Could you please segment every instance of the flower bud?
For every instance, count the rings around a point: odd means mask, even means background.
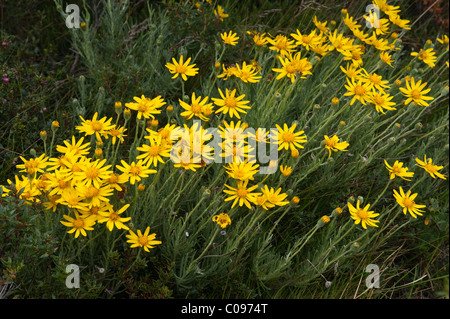
[[[41,131],[40,134],[40,138],[44,141],[46,141],[47,137],[47,132],[44,130],[45,131]]]
[[[294,196],[291,201],[292,203],[297,205],[300,201],[299,197],[298,196]]]
[[[335,105],[339,104],[339,99],[337,97],[333,97],[331,102],[334,106]]]
[[[131,117],[131,113],[130,109],[126,108],[125,110],[124,108],[124,116],[125,120],[126,120],[128,121]]]

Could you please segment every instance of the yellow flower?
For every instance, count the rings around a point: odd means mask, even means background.
[[[375,224],[379,222],[379,221],[372,219],[380,215],[378,213],[374,213],[374,211],[369,211],[370,204],[367,204],[364,208],[360,208],[360,202],[358,199],[357,203],[356,208],[349,202],[347,203],[351,217],[351,218],[355,220],[355,224],[357,224],[361,223],[362,227],[367,230],[367,226],[375,227],[379,226]]]
[[[387,64],[391,67],[393,67],[392,62],[393,64],[394,60],[392,60],[392,57],[388,52],[384,51],[380,53],[380,58],[383,62]]]
[[[239,120],[240,118],[239,113],[248,113],[243,109],[251,109],[251,107],[245,104],[249,103],[249,101],[241,101],[246,96],[243,94],[235,98],[236,89],[230,91],[226,87],[225,96],[219,87],[219,93],[222,99],[212,98],[215,104],[220,107],[216,112],[217,113],[221,112],[224,114],[228,114],[232,119],[235,115]]]
[[[230,30],[228,34],[225,32],[221,34],[220,34],[222,39],[225,44],[229,44],[235,46],[237,43],[237,41],[239,38],[236,33],[234,33]]]
[[[265,204],[266,207],[270,208],[276,206],[284,206],[290,203],[289,202],[284,200],[289,196],[285,193],[280,193],[282,189],[280,188],[279,187],[276,191],[274,188],[270,187],[270,188],[266,185],[260,190],[262,191],[262,195],[266,198],[267,202]]]
[[[228,18],[229,16],[230,15],[225,13],[223,8],[219,5],[218,4],[217,9],[214,10],[214,15],[219,19],[220,19],[222,22],[224,18]]]
[[[232,178],[236,180],[244,181],[245,180],[254,180],[253,176],[257,173],[259,172],[259,164],[249,163],[246,161],[242,163],[230,163],[226,166],[225,167],[226,170],[228,175]]]
[[[191,104],[187,104],[187,103],[179,99],[180,105],[186,110],[180,114],[183,116],[188,120],[195,116],[200,118],[202,120],[207,121],[210,119],[204,115],[205,109],[205,108],[210,107],[212,106],[212,102],[207,104],[207,101],[209,97],[207,95],[201,102],[201,95],[197,98],[195,94],[193,91],[192,95]]]
[[[123,160],[121,160],[121,162],[122,166],[116,164],[116,168],[121,171],[123,176],[124,175],[128,177],[131,185],[133,185],[137,182],[141,181],[142,178],[145,178],[149,176],[149,174],[153,174],[157,172],[156,170],[149,169],[148,166],[144,165],[143,160],[139,160],[136,164],[133,160],[130,165]]]
[[[32,158],[28,160],[21,156],[20,157],[24,164],[20,164],[16,165],[16,168],[20,169],[19,172],[24,172],[30,174],[28,175],[33,175],[38,172],[43,173],[45,168],[49,165],[48,160],[49,162],[49,158],[44,154],[43,154],[36,158]]]
[[[280,165],[280,170],[283,176],[287,177],[292,174],[292,167],[288,166],[286,166]]]
[[[351,47],[351,40],[343,35],[342,33],[337,34],[337,30],[334,30],[334,32],[329,34],[328,38],[332,45],[330,49],[330,50],[334,50],[335,49],[339,52],[343,52],[347,50]]]
[[[63,215],[63,217],[68,221],[60,221],[62,225],[73,228],[66,232],[69,233],[74,233],[75,231],[75,238],[79,238],[80,232],[83,236],[87,236],[86,230],[93,230],[92,226],[96,223],[95,218],[91,217],[87,217],[85,218],[81,216],[76,212],[74,212],[75,216],[75,218],[71,217],[67,215]]]
[[[445,180],[446,179],[446,175],[444,175],[438,172],[438,170],[442,170],[443,166],[434,165],[431,158],[428,158],[428,161],[426,155],[424,155],[424,159],[423,161],[418,159],[418,158],[415,159],[418,164],[415,164],[418,166],[422,168],[434,178],[438,177]]]
[[[297,28],[296,33],[291,33],[291,35],[296,41],[295,45],[300,45],[302,46],[308,51],[313,47],[317,46],[320,42],[320,37],[316,34],[316,30],[311,31],[309,34],[304,33],[303,35]]]
[[[362,69],[357,66],[348,63],[346,67],[340,66],[341,71],[349,78],[358,80],[357,79],[361,78],[362,74]]]
[[[268,39],[269,38],[265,37],[265,33],[260,34],[253,31],[247,31],[248,34],[253,35],[253,42],[258,46],[263,46],[267,44],[268,43]]]
[[[108,138],[108,136],[112,136],[112,144],[115,145],[117,139],[118,140],[122,143],[124,142],[124,137],[128,136],[124,134],[127,129],[125,127],[115,126],[114,128],[107,132],[106,138]]]
[[[411,56],[417,56],[419,60],[423,61],[425,63],[432,68],[434,67],[437,60],[437,58],[435,52],[434,53],[433,48],[431,48],[424,50],[422,49],[418,52],[413,52],[412,51]]]
[[[149,140],[149,144],[144,144],[136,149],[140,151],[145,153],[136,157],[136,159],[143,159],[143,164],[149,163],[149,165],[157,166],[158,162],[164,163],[162,157],[170,157],[171,144],[167,144],[162,138],[163,137],[156,135],[158,136],[149,136],[147,139]]]
[[[259,81],[262,77],[263,76],[258,76],[258,71],[251,64],[247,65],[245,61],[244,61],[241,68],[238,64],[237,69],[235,75],[236,77],[240,78],[243,82],[248,83],[248,82],[253,83],[259,82]]]
[[[325,141],[325,148],[328,149],[329,153],[329,158],[331,155],[331,151],[337,152],[338,151],[347,151],[346,149],[349,145],[349,143],[345,141],[343,142],[339,142],[339,137],[336,135],[330,138],[326,135],[324,135]]]
[[[420,80],[416,83],[413,77],[411,77],[411,82],[408,81],[408,79],[405,80],[406,84],[406,88],[400,87],[399,89],[406,98],[405,105],[409,104],[412,100],[416,104],[423,106],[430,106],[426,101],[432,100],[435,98],[428,96],[424,96],[432,89],[424,89],[427,84],[427,81],[422,84],[422,80]]]
[[[327,223],[331,222],[330,221],[330,217],[326,215],[325,215],[321,217],[321,221],[326,224]]]
[[[296,45],[294,44],[295,40],[289,40],[286,36],[279,34],[274,39],[268,38],[267,39],[267,40],[272,46],[269,47],[269,49],[278,52],[282,55],[286,55],[286,54],[291,52],[295,50]]]
[[[150,118],[154,119],[154,115],[162,113],[160,109],[166,102],[159,96],[153,99],[141,95],[141,97],[133,97],[135,102],[126,103],[125,106],[129,108],[138,112],[137,117],[138,119],[145,118]]]
[[[358,29],[362,26],[358,24],[357,23],[357,22],[353,20],[353,17],[351,16],[346,12],[346,16],[343,20],[346,26],[351,30],[352,30],[356,28]]]
[[[64,192],[62,193],[60,198],[57,201],[57,203],[64,205],[71,208],[77,209],[81,209],[84,207],[88,206],[88,204],[82,201],[85,199],[83,195],[77,190],[73,188],[69,188]]]
[[[118,210],[114,210],[114,208],[112,205],[108,207],[108,211],[106,212],[99,212],[100,216],[101,216],[98,220],[99,223],[105,223],[106,221],[106,226],[111,232],[115,226],[118,229],[123,229],[127,230],[130,228],[123,223],[130,221],[131,217],[120,217],[119,215],[123,213],[130,205],[131,204],[127,204]]]
[[[99,206],[104,202],[109,202],[108,197],[113,194],[113,188],[109,184],[105,184],[98,188],[92,185],[77,185],[76,188],[77,192],[81,194],[85,200],[88,207]],[[62,197],[64,197],[64,193],[63,195]]]
[[[232,209],[237,203],[239,206],[243,206],[245,204],[247,208],[251,209],[251,204],[249,203],[254,203],[256,198],[261,193],[252,193],[252,191],[256,189],[259,185],[250,186],[252,187],[247,188],[248,180],[243,181],[239,181],[236,188],[231,187],[225,183],[225,186],[229,189],[224,189],[223,192],[232,196],[225,198],[225,201],[229,201],[234,200],[232,205]]]
[[[189,65],[189,64],[191,60],[190,56],[186,61],[187,62],[183,62],[183,54],[182,56],[181,54],[180,59],[178,63],[173,57],[172,60],[173,64],[167,62],[165,66],[169,69],[170,73],[175,74],[172,78],[176,78],[180,75],[183,80],[187,82],[187,76],[195,76],[198,72],[199,69],[194,67],[196,64]]]
[[[416,204],[414,200],[418,194],[416,193],[415,193],[411,195],[411,190],[408,190],[406,194],[404,192],[402,188],[403,187],[399,187],[399,192],[396,191],[398,190],[393,189],[394,195],[394,196],[397,202],[403,209],[403,214],[404,212],[405,216],[408,211],[410,213],[412,217],[417,218],[416,214],[417,215],[422,216],[423,211],[419,209],[422,208],[426,207],[426,205],[420,205]]]
[[[306,75],[313,74],[309,71],[312,67],[311,63],[305,58],[301,59],[301,52],[299,52],[293,56],[290,53],[284,58],[280,56],[279,59],[282,65],[282,68],[273,68],[272,70],[276,72],[281,73],[277,76],[276,80],[283,78],[284,76],[288,77],[291,81],[293,83],[298,75],[302,79],[306,78]]]
[[[81,184],[86,185],[93,185],[98,188],[100,188],[103,182],[109,178],[113,172],[108,169],[111,168],[111,165],[104,166],[106,159],[92,161],[91,159],[87,159],[87,160],[81,163],[80,164],[81,172],[75,172],[74,175]]]
[[[374,105],[377,112],[382,112],[380,113],[385,114],[384,110],[395,110],[397,109],[391,106],[397,105],[395,104],[397,103],[391,101],[394,97],[388,94],[389,93],[377,92],[374,91],[370,93],[368,98],[368,102]]]
[[[404,163],[397,161],[391,166],[390,166],[386,160],[384,160],[387,170],[389,171],[390,179],[394,179],[397,176],[405,180],[409,181],[411,181],[405,177],[413,177],[414,173],[415,172],[408,172],[408,168],[403,166]]]
[[[344,96],[353,96],[350,105],[353,105],[356,100],[360,101],[362,104],[366,105],[366,101],[369,99],[371,90],[370,85],[369,83],[359,80],[358,79],[356,83],[354,79],[351,79],[347,78],[347,83],[349,84],[345,86],[348,92],[345,93]]]
[[[127,242],[131,244],[131,248],[139,247],[143,247],[146,252],[149,252],[149,249],[154,248],[155,245],[159,245],[163,242],[155,240],[156,236],[156,234],[154,233],[149,235],[150,229],[149,225],[144,232],[143,234],[140,230],[137,230],[137,234],[135,233],[131,230],[129,230],[129,234],[125,236],[128,238]]]
[[[231,225],[231,220],[228,214],[224,213],[221,213],[221,214],[213,216],[212,219],[215,222],[219,225],[222,229],[228,227],[226,226]]]
[[[290,149],[291,151],[297,148],[304,148],[300,143],[307,143],[306,136],[304,135],[304,131],[294,132],[297,124],[293,124],[289,129],[286,123],[282,129],[277,123],[276,125],[277,131],[272,130],[272,134],[273,134],[276,141],[279,145],[278,150],[284,149],[286,150]]]
[[[80,132],[84,132],[86,136],[87,135],[95,135],[97,140],[101,142],[101,135],[108,133],[106,132],[110,130],[115,127],[113,126],[115,125],[111,124],[112,118],[107,119],[106,117],[100,118],[102,119],[97,119],[98,115],[96,111],[92,119],[93,120],[86,120],[82,117],[80,116],[82,123],[80,126],[76,126],[76,129]]]
[[[84,156],[88,154],[89,154],[90,144],[89,142],[84,144],[83,145],[84,137],[81,137],[77,142],[74,135],[73,137],[72,135],[71,143],[70,143],[65,140],[63,142],[65,146],[58,145],[56,146],[56,150],[61,153],[66,154],[71,153],[73,150],[73,156]]]

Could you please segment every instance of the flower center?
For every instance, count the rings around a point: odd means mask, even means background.
[[[160,131],[160,136],[165,139],[167,139],[169,137],[170,133],[170,131],[166,129],[164,129]]]
[[[194,104],[190,107],[192,107],[192,112],[196,114],[202,113],[201,112],[201,106],[198,104]]]
[[[88,168],[85,172],[87,178],[89,179],[93,179],[97,178],[99,174],[99,170],[98,169],[94,167],[89,167],[91,168]]]
[[[147,151],[148,155],[151,156],[157,156],[159,154],[160,150],[160,146],[158,145],[154,145],[150,147]]]
[[[146,236],[142,236],[138,238],[138,243],[142,246],[144,246],[148,244],[148,237]]]
[[[364,87],[360,85],[356,85],[355,88],[355,94],[361,96],[365,95],[366,91]]]
[[[116,174],[113,174],[108,180],[108,181],[110,184],[114,184],[118,182],[119,178],[120,177]]]
[[[415,206],[415,202],[409,198],[404,198],[403,201],[404,206],[407,208],[413,208]]]
[[[233,97],[226,97],[224,101],[225,105],[230,108],[235,108],[237,104],[236,99]]]
[[[68,182],[63,180],[59,180],[58,183],[58,185],[60,189],[64,189],[68,187],[69,183]]]
[[[93,121],[91,124],[92,129],[97,132],[101,131],[103,127],[103,124],[101,122],[97,121]]]
[[[383,105],[385,101],[383,97],[379,95],[376,95],[374,98],[374,102],[378,105]]]
[[[367,211],[360,209],[358,210],[357,211],[357,215],[360,219],[365,220],[369,219],[369,216]]]
[[[276,47],[280,50],[286,50],[287,48],[287,44],[285,40],[280,40],[276,43]]]
[[[296,72],[296,67],[292,64],[287,64],[285,69],[287,73],[288,73],[292,74]]]
[[[73,221],[73,225],[75,229],[76,228],[78,229],[83,228],[84,224],[84,221],[81,219],[77,219]]]
[[[99,195],[99,189],[95,188],[97,187],[90,186],[87,191],[86,196],[87,198],[91,198],[95,197]]]
[[[245,188],[238,188],[236,194],[239,198],[246,198],[248,192],[247,191]]]
[[[336,141],[335,141],[332,139],[327,139],[326,141],[325,139],[325,144],[328,146],[332,148],[336,146]]]
[[[132,175],[136,175],[135,176],[140,174],[141,172],[141,168],[137,166],[131,166],[130,168],[130,172]]]
[[[186,70],[187,70],[185,66],[181,65],[177,65],[176,70],[176,72],[181,74],[186,72]]]
[[[282,137],[283,141],[288,142],[286,143],[290,143],[294,142],[294,134],[290,132],[287,132],[283,133]]]
[[[437,171],[434,165],[426,164],[425,166],[425,170],[434,174],[434,173],[438,172]]]
[[[116,221],[119,217],[117,213],[115,212],[114,212],[109,215],[109,219],[112,221]]]
[[[413,89],[415,90],[412,90],[410,94],[412,95],[410,96],[414,99],[420,99],[422,95],[419,90]]]

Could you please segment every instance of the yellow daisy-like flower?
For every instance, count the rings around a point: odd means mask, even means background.
[[[348,78],[357,80],[361,78],[362,76],[362,69],[357,66],[356,66],[353,64],[348,63],[345,68],[342,66],[340,66],[341,71],[345,74]]]
[[[84,185],[93,185],[98,188],[100,188],[103,182],[109,178],[113,172],[108,168],[111,168],[111,165],[104,166],[106,159],[100,160],[90,161],[92,160],[88,159],[80,164],[81,171],[73,174],[80,183]]]
[[[171,78],[177,78],[179,75],[185,81],[187,81],[187,76],[194,76],[199,73],[198,72],[199,69],[194,67],[196,64],[189,65],[189,64],[191,60],[190,56],[186,61],[187,62],[183,62],[183,54],[182,56],[181,54],[180,59],[178,63],[173,57],[172,60],[173,64],[167,62],[165,66],[169,69],[170,73],[174,74],[175,75]]]
[[[160,109],[166,102],[159,96],[153,99],[146,97],[143,95],[140,97],[133,97],[135,102],[126,103],[125,106],[129,108],[138,112],[137,117],[138,119],[145,118],[150,118],[155,119],[154,115],[162,113]]]
[[[379,56],[380,56],[381,61],[382,61],[387,64],[391,67],[393,67],[392,62],[393,64],[394,60],[392,60],[392,55],[385,51],[384,51],[382,52],[381,52]]]
[[[438,170],[442,170],[443,166],[434,165],[431,158],[428,158],[428,161],[426,155],[424,155],[424,159],[423,161],[418,159],[418,158],[415,159],[417,163],[416,165],[422,168],[428,173],[435,179],[437,177],[445,180],[446,179],[446,175],[444,175],[438,172]]]
[[[285,193],[281,193],[281,187],[276,190],[272,187],[269,188],[266,184],[261,190],[262,191],[262,195],[265,197],[266,201],[264,204],[265,207],[270,208],[277,206],[284,206],[290,203],[289,202],[289,201],[284,200],[289,196]]]
[[[436,54],[433,50],[433,48],[431,48],[424,50],[422,49],[418,52],[413,52],[412,51],[411,56],[417,56],[419,60],[423,61],[426,64],[432,68],[434,67],[437,60]]]
[[[356,29],[354,28],[358,29],[362,26],[360,25],[354,20],[352,16],[349,16],[348,12],[347,14],[346,12],[346,16],[343,20],[346,26],[351,30]]]
[[[257,69],[254,68],[252,64],[247,65],[245,61],[244,61],[242,65],[242,67],[238,65],[237,66],[237,70],[235,74],[235,76],[241,79],[244,83],[249,83],[247,82],[254,83],[259,82],[259,80],[263,77],[257,75],[258,73]]]
[[[351,218],[355,220],[355,224],[357,224],[361,223],[362,227],[367,230],[367,226],[375,227],[379,226],[375,224],[379,222],[379,221],[372,219],[380,215],[378,213],[374,213],[374,211],[369,211],[370,204],[367,204],[364,208],[360,208],[360,202],[358,199],[357,203],[356,208],[349,202],[347,203],[351,217]]]
[[[43,173],[45,168],[49,165],[48,160],[49,162],[49,158],[44,154],[43,154],[36,158],[32,158],[28,160],[21,156],[20,157],[20,158],[23,162],[23,164],[19,164],[15,166],[18,168],[20,172],[24,172],[30,174],[28,175],[33,175],[38,172]]]
[[[248,113],[243,109],[251,109],[251,107],[245,104],[249,103],[249,101],[241,101],[246,96],[243,94],[235,98],[236,89],[231,91],[226,88],[225,96],[219,87],[218,91],[222,99],[212,98],[215,104],[220,107],[216,112],[217,113],[221,112],[224,114],[228,114],[232,119],[235,115],[239,120],[240,118],[239,113]]]
[[[384,89],[389,89],[389,84],[388,86],[389,81],[385,80],[383,80],[381,75],[374,73],[369,74],[364,68],[363,70],[364,74],[365,74],[362,78],[362,80],[370,85],[370,88],[374,88],[378,90],[383,93],[384,93]]]
[[[277,144],[279,145],[278,150],[284,149],[286,150],[290,149],[291,151],[297,148],[305,148],[299,143],[306,143],[307,141],[303,131],[294,132],[297,124],[293,124],[289,129],[286,123],[285,123],[282,129],[277,123],[276,126],[277,130],[272,130],[272,134],[274,134],[274,138]]]
[[[112,118],[107,119],[106,117],[100,118],[102,119],[97,119],[98,113],[96,112],[91,120],[86,120],[80,116],[82,123],[80,126],[76,126],[76,128],[79,132],[83,132],[86,135],[95,135],[97,140],[101,142],[101,135],[105,134],[114,127],[114,124],[111,124]]]
[[[73,227],[66,233],[75,233],[75,238],[78,238],[81,233],[83,236],[87,236],[86,230],[93,230],[93,226],[96,222],[95,218],[93,217],[87,217],[85,218],[81,216],[76,212],[74,212],[75,216],[75,218],[71,217],[67,215],[63,215],[63,217],[68,221],[60,221],[62,225],[69,227]]]
[[[349,49],[351,45],[351,40],[343,35],[342,33],[337,34],[337,30],[333,30],[335,31],[332,34],[331,31],[328,35],[328,38],[331,43],[331,47],[330,50],[334,50],[335,49],[339,52],[343,52]]]
[[[286,76],[290,79],[292,84],[294,82],[297,76],[298,76],[302,79],[306,78],[306,75],[311,74],[310,70],[312,67],[311,63],[305,58],[301,59],[301,52],[297,52],[293,57],[290,53],[286,55],[286,58],[279,56],[279,59],[282,65],[282,68],[273,68],[272,70],[275,72],[280,73],[276,78],[277,80],[282,78]]]
[[[107,198],[113,194],[113,188],[107,183],[99,188],[92,185],[77,185],[76,189],[78,193],[79,193],[83,196],[88,207],[99,206],[104,202],[109,202],[109,198]]]
[[[396,161],[391,167],[385,159],[384,162],[386,166],[386,168],[389,172],[390,178],[391,180],[398,176],[399,177],[405,180],[410,181],[408,178],[413,177],[414,173],[415,172],[408,172],[408,167],[403,167],[404,163],[397,161]]]
[[[356,100],[360,101],[362,104],[366,105],[366,101],[370,98],[371,86],[370,84],[361,80],[357,80],[356,82],[354,81],[356,80],[347,78],[347,83],[349,84],[345,86],[348,92],[345,93],[344,96],[353,96],[350,105],[353,105]]]
[[[243,181],[239,181],[236,188],[231,187],[225,183],[225,186],[229,189],[224,189],[223,192],[232,196],[225,198],[225,201],[229,201],[233,200],[232,208],[237,204],[242,207],[245,203],[245,206],[251,210],[251,203],[255,202],[256,197],[260,195],[260,193],[252,193],[252,191],[256,189],[259,185],[250,186],[252,187],[247,188],[248,180]]]
[[[293,43],[296,41],[294,40],[289,40],[286,36],[279,34],[274,39],[268,38],[267,39],[267,40],[271,46],[269,48],[270,50],[274,50],[282,55],[285,55],[291,52],[295,49],[297,45]]]
[[[382,112],[380,113],[385,114],[384,110],[395,110],[397,109],[392,106],[396,105],[396,103],[390,101],[394,98],[393,97],[387,93],[373,91],[369,94],[368,101],[368,102],[374,105],[377,112]]]
[[[292,33],[291,35],[296,41],[296,45],[300,45],[302,46],[308,51],[313,47],[317,46],[320,42],[320,37],[316,34],[316,30],[311,31],[309,34],[304,33],[303,35],[297,28],[296,33]]]
[[[424,89],[427,84],[427,82],[422,83],[422,79],[415,83],[415,78],[411,77],[409,82],[409,79],[405,79],[406,88],[400,87],[399,89],[406,98],[405,105],[408,105],[412,100],[416,105],[426,106],[430,105],[426,102],[435,99],[429,96],[424,95],[431,91],[432,88]]]
[[[193,91],[191,100],[191,104],[189,104],[179,99],[180,105],[186,110],[180,114],[183,116],[188,120],[195,116],[200,118],[202,120],[207,121],[210,119],[204,115],[205,109],[206,108],[212,108],[212,103],[207,103],[207,101],[209,97],[207,96],[201,100],[202,98],[201,96],[197,97]]]
[[[73,188],[69,188],[64,192],[62,193],[60,198],[57,201],[57,203],[61,204],[74,209],[81,209],[84,207],[88,206],[88,204],[82,201],[85,199],[83,195],[77,190]]]
[[[136,157],[136,159],[143,159],[143,164],[149,163],[150,165],[157,166],[158,162],[164,163],[162,157],[170,157],[171,144],[167,144],[167,142],[161,138],[163,137],[157,135],[156,137],[152,136],[148,137],[149,143],[136,148],[140,151],[145,153]]]
[[[145,178],[149,176],[149,174],[153,174],[157,172],[156,170],[149,169],[148,166],[144,165],[143,160],[140,160],[136,163],[133,161],[130,165],[123,160],[121,160],[121,162],[122,166],[116,164],[116,168],[121,171],[123,176],[124,175],[128,177],[131,185],[133,185],[137,182],[141,181],[142,178]]]
[[[292,173],[292,167],[288,166],[286,166],[280,165],[280,170],[283,176],[287,177],[291,175]]]
[[[239,38],[236,33],[232,33],[234,32],[230,30],[228,34],[225,32],[220,34],[220,35],[222,39],[225,44],[229,44],[234,46],[237,44],[237,40],[239,40]]]
[[[89,142],[84,144],[83,145],[84,137],[81,137],[77,142],[74,135],[73,137],[72,135],[71,144],[67,141],[63,141],[63,142],[65,146],[59,145],[56,146],[56,150],[61,153],[66,154],[73,152],[73,156],[84,156],[88,154],[89,154],[90,144]]]
[[[416,215],[422,216],[423,214],[421,213],[424,211],[419,209],[424,207],[425,209],[426,205],[420,205],[416,204],[414,200],[417,196],[418,195],[417,193],[411,194],[411,190],[408,190],[406,194],[404,192],[402,188],[403,187],[399,187],[399,192],[396,191],[398,190],[393,189],[394,197],[399,205],[403,208],[403,214],[404,212],[405,216],[408,211],[414,219],[418,217]]]
[[[331,155],[333,150],[334,152],[341,151],[347,151],[346,149],[349,145],[349,143],[345,141],[341,142],[339,142],[339,137],[336,135],[330,138],[326,135],[324,135],[325,141],[325,148],[328,149],[329,153],[329,158]]]
[[[242,163],[229,163],[225,168],[227,172],[228,175],[232,178],[236,180],[244,181],[245,180],[252,180],[254,179],[254,175],[259,172],[259,164],[244,162]]]
[[[106,212],[99,212],[99,213],[101,217],[97,218],[99,223],[105,223],[106,221],[106,226],[111,232],[115,226],[118,229],[123,229],[127,230],[130,228],[123,223],[130,221],[132,217],[120,217],[119,215],[123,213],[130,205],[131,204],[127,204],[118,210],[115,210],[113,206],[112,205],[108,207],[108,211]]]
[[[266,33],[262,33],[262,34],[252,31],[247,31],[247,34],[251,35],[254,37],[252,38],[255,45],[259,46],[263,46],[267,44],[268,42],[268,37],[265,36]]]
[[[154,239],[156,238],[156,233],[150,234],[150,227],[148,226],[144,232],[143,234],[140,230],[137,230],[137,234],[135,233],[130,229],[129,234],[125,236],[128,238],[127,242],[131,244],[130,248],[142,247],[146,252],[150,252],[149,248],[150,249],[154,248],[155,244],[156,245],[162,244],[162,242]]]
[[[116,145],[115,144],[117,140],[121,142],[119,143],[123,143],[124,141],[124,137],[128,136],[127,135],[123,133],[128,130],[124,127],[116,126],[114,128],[109,131],[105,137],[108,138],[110,135],[112,138],[112,145]]]
[[[219,21],[223,21],[224,18],[228,18],[229,16],[229,14],[226,14],[223,8],[219,5],[217,5],[217,9],[214,10],[214,15],[219,19],[221,20]]]
[[[212,219],[215,222],[223,229],[227,227],[229,225],[231,225],[231,220],[228,214],[224,213],[221,213],[221,214],[213,216]]]

